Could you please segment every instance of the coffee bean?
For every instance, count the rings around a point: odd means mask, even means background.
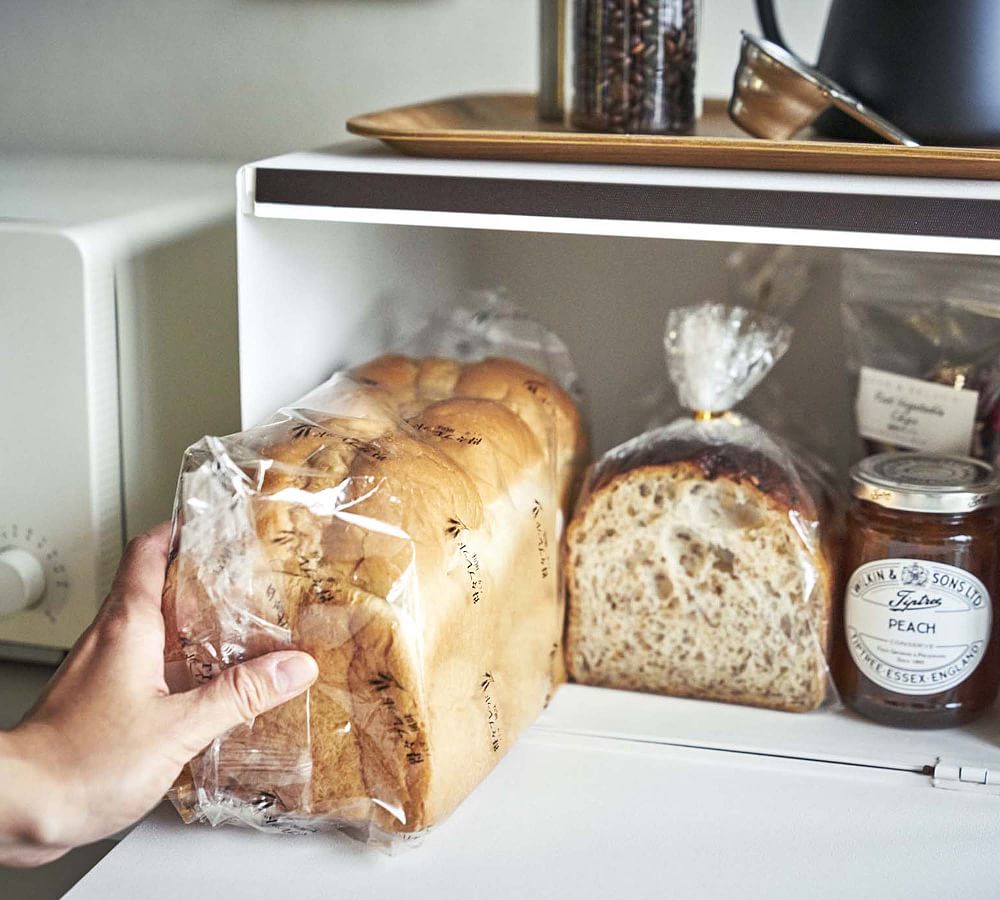
[[[690,131],[694,126],[697,19],[697,0],[574,0],[573,71],[574,91],[572,124],[583,129],[617,132],[678,133]]]

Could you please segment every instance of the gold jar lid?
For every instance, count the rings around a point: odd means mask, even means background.
[[[890,452],[867,457],[856,464],[851,471],[853,496],[891,509],[924,513],[959,514],[1000,504],[1000,480],[992,466],[973,458],[921,452]]]

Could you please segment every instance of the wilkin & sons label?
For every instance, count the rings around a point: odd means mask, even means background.
[[[882,688],[905,695],[925,695],[941,693],[959,684],[971,675],[983,658],[990,635],[992,620],[992,601],[984,584],[968,571],[946,564],[904,558],[878,560],[862,565],[854,571],[847,586],[845,610],[846,639],[851,657],[862,673]]]

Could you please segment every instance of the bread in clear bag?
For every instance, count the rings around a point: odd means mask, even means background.
[[[731,410],[767,373],[787,347],[791,331],[778,320],[737,308],[708,304],[670,311],[666,343],[670,376],[689,415],[639,436],[608,452],[590,471],[567,536],[566,559],[568,594],[567,661],[571,676],[584,683],[799,711],[814,709],[835,696],[827,665],[835,577],[830,498],[785,443]]]
[[[339,828],[384,847],[418,836],[447,816],[489,771],[544,705],[563,676],[561,645],[564,612],[557,553],[570,493],[585,460],[586,439],[575,401],[552,376],[499,353],[518,350],[505,337],[545,331],[505,304],[454,327],[468,332],[470,361],[434,356],[388,355],[341,373],[266,424],[226,439],[206,438],[189,451],[178,487],[176,552],[167,574],[168,656],[190,684],[240,660],[291,645],[315,655],[321,677],[307,694],[220,738],[195,758],[173,796],[185,818],[294,831]]]

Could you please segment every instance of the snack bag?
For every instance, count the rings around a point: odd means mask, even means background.
[[[797,711],[813,710],[835,696],[827,665],[834,584],[833,550],[822,521],[832,513],[832,502],[809,467],[803,466],[783,442],[733,410],[764,377],[788,347],[792,330],[780,321],[739,307],[705,304],[670,311],[665,340],[669,376],[688,415],[612,449],[591,469],[567,536],[566,559],[568,593],[567,664],[573,679],[584,683]]]
[[[421,356],[389,354],[342,372],[261,426],[224,438],[206,437],[187,451],[179,481],[165,603],[172,688],[181,689],[214,677],[224,668],[274,649],[294,647],[310,652],[319,663],[320,677],[308,693],[218,738],[194,759],[172,798],[185,819],[297,832],[339,828],[385,849],[420,835],[443,819],[483,779],[542,708],[563,676],[561,644],[564,608],[557,554],[571,492],[585,460],[586,442],[580,413],[560,379],[571,385],[572,369],[562,342],[507,303],[441,315],[413,342]],[[437,344],[449,355],[429,355]]]
[[[851,252],[844,259],[842,311],[848,351],[848,368],[856,383],[856,414],[858,430],[868,454],[898,449],[970,455],[996,466],[1000,461],[1000,262],[993,259],[963,259],[960,264],[947,255]]]

